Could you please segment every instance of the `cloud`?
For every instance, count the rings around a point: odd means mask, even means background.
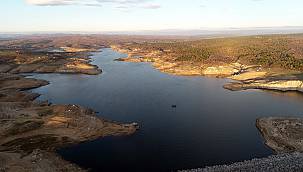
[[[158,4],[147,4],[143,6],[142,7],[142,8],[149,9],[157,9],[162,7]]]
[[[52,6],[67,5],[73,5],[78,3],[78,1],[76,0],[26,0],[27,3],[32,5],[47,6]]]
[[[112,4],[118,8],[118,9],[125,8],[123,9],[138,7],[146,9],[155,9],[160,8],[160,5],[156,4],[149,4],[149,1],[153,1],[151,0],[25,0],[28,4],[32,5],[43,6],[54,6],[73,5],[93,6],[101,6],[104,4]]]

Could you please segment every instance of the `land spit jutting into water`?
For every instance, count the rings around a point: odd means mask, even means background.
[[[0,170],[11,171],[30,171],[37,168],[43,170],[47,168],[56,171],[72,171],[83,170],[78,167],[67,162],[56,156],[53,151],[60,147],[85,141],[108,135],[115,135],[132,134],[136,129],[136,124],[119,124],[101,119],[96,117],[94,111],[75,105],[52,105],[46,102],[37,102],[33,100],[40,95],[24,91],[29,89],[47,85],[47,81],[25,78],[17,73],[73,73],[98,74],[102,71],[96,66],[89,64],[86,51],[90,51],[101,47],[95,47],[91,49],[87,47],[74,48],[70,47],[61,47],[60,51],[44,52],[21,51],[9,50],[1,52],[0,99],[1,117],[0,138]],[[119,61],[138,62],[151,62],[155,68],[163,72],[178,75],[201,75],[216,77],[225,77],[238,81],[223,86],[231,90],[255,89],[253,88],[287,91],[302,91],[302,82],[298,76],[301,71],[275,68],[266,68],[259,64],[248,64],[238,60],[231,62],[197,63],[193,61],[180,61],[166,55],[173,50],[161,48],[155,51],[142,48],[135,48],[140,44],[134,44],[135,47],[129,47],[130,44],[119,44],[111,48],[129,54],[129,58],[119,59]],[[303,123],[301,119],[289,118],[263,118],[257,120],[256,125],[261,132],[266,141],[265,143],[278,153],[302,151],[302,129]],[[226,168],[226,166],[202,169],[208,171],[231,171],[238,170],[247,171],[270,170],[273,165],[281,163],[284,169],[298,171],[303,170],[299,163],[303,155],[296,153],[291,154],[279,155],[263,159],[250,161],[243,163],[237,163]],[[286,64],[296,67],[300,62],[291,58]],[[31,45],[42,46],[38,39],[38,44],[29,43]],[[289,55],[281,53],[288,61]],[[49,44],[43,42],[43,46]],[[295,51],[294,53],[303,54]]]
[[[153,67],[161,71],[175,75],[190,76],[192,75],[218,77],[224,77],[232,79],[236,81],[225,85],[224,88],[234,91],[249,89],[259,89],[283,91],[294,91],[303,92],[303,82],[295,75],[300,73],[300,72],[277,70],[262,69],[260,65],[247,65],[236,63],[212,66],[197,66],[191,63],[166,60],[161,55],[161,51],[153,52],[137,49],[130,49],[120,45],[111,47],[120,52],[127,53],[129,57],[125,58],[116,59],[117,61],[132,62],[137,63],[144,62],[148,62],[152,63]],[[265,144],[278,153],[291,153],[273,156],[267,158],[259,159],[237,163],[227,166],[215,166],[202,169],[186,170],[185,171],[199,172],[214,171],[302,171],[303,167],[301,163],[303,158],[302,154],[297,152],[303,152],[303,120],[300,118],[261,118],[256,120],[256,126],[262,134],[265,140]]]
[[[48,56],[42,59],[37,57],[26,59],[20,59],[28,61],[19,64],[15,64],[16,59],[11,59],[5,63],[1,63],[0,84],[0,171],[16,172],[31,171],[85,171],[77,166],[66,161],[59,157],[55,152],[59,148],[107,136],[129,135],[135,132],[137,128],[137,124],[122,124],[105,120],[97,116],[93,110],[76,105],[53,105],[47,102],[38,102],[34,100],[40,95],[38,94],[25,91],[50,84],[46,81],[28,78],[15,73],[24,72],[48,72],[97,74],[102,71],[96,66],[90,65],[88,59],[67,58],[58,52],[56,57]],[[29,61],[37,61],[34,66]]]
[[[222,172],[239,171],[243,172],[260,171],[268,171],[283,172],[287,171],[298,172],[303,170],[303,163],[302,165],[303,157],[303,146],[302,142],[303,134],[303,119],[299,118],[277,118],[271,117],[269,118],[263,118],[257,119],[256,124],[257,128],[259,129],[266,141],[265,144],[274,150],[279,155],[275,155],[265,158],[249,160],[249,161],[240,162],[229,165],[222,165],[198,169],[188,170],[184,170],[181,172]]]
[[[200,66],[193,63],[187,62],[182,62],[174,61],[161,57],[161,52],[151,52],[143,50],[138,49],[132,50],[125,48],[122,46],[112,46],[113,49],[117,51],[129,54],[129,57],[125,58],[117,59],[117,61],[134,62],[136,63],[141,62],[148,62],[152,63],[153,67],[163,72],[175,75],[188,76],[201,76],[220,77],[229,78],[235,81],[225,85],[224,88],[234,91],[244,90],[249,89],[263,89],[283,91],[296,91],[303,92],[303,82],[297,75],[302,73],[298,71],[290,71],[279,69],[271,69],[263,68],[259,65],[246,65],[239,62],[221,64],[209,65],[202,65]]]

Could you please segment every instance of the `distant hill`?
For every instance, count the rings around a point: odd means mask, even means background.
[[[211,37],[217,37],[240,36],[260,35],[273,34],[286,34],[303,33],[303,26],[284,26],[282,27],[258,27],[236,28],[220,28],[216,29],[210,28],[205,28],[189,30],[183,29],[185,30],[177,29],[155,30],[150,30],[128,31],[111,31],[89,32],[42,32],[28,32],[10,33],[12,32],[4,33],[0,33],[0,38],[8,38],[21,37],[25,35],[47,35],[82,34],[92,34],[115,35],[144,35],[167,36],[188,36]]]

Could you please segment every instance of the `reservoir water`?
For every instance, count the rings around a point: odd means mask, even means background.
[[[103,171],[107,172],[116,171],[174,171],[178,169],[189,169],[246,160],[258,157],[266,157],[273,152],[263,144],[263,140],[255,125],[255,121],[258,117],[273,116],[303,116],[303,96],[295,93],[290,96],[283,93],[266,92],[257,90],[233,92],[221,88],[229,80],[203,77],[187,77],[175,76],[159,72],[147,63],[131,63],[114,61],[114,59],[128,56],[109,49],[102,49],[102,52],[95,52],[92,57],[93,63],[99,66],[104,72],[100,75],[95,76],[81,75],[51,74],[38,74],[33,77],[50,81],[50,85],[33,90],[35,92],[42,94],[39,100],[47,100],[56,104],[77,104],[94,109],[100,116],[108,119],[125,123],[136,122],[140,125],[140,130],[132,136],[108,137],[66,148],[58,151],[63,158],[93,171]]]

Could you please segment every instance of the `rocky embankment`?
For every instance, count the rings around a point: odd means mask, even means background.
[[[10,73],[14,74],[23,73],[70,73],[74,74],[77,73],[93,75],[99,74],[103,71],[97,67],[99,66],[90,64],[89,54],[86,52],[60,52],[56,53],[48,52],[38,52],[24,51],[11,50],[5,51],[0,53],[0,73]]]
[[[183,170],[179,172],[299,172],[303,171],[303,154],[301,153],[293,153],[291,154],[286,154],[276,155],[265,158],[255,159],[248,161],[240,162],[229,165],[222,165],[216,166],[197,169],[187,170]]]
[[[82,171],[82,169],[63,160],[53,152],[57,149],[69,145],[95,139],[101,137],[112,135],[127,135],[136,132],[136,124],[121,124],[105,120],[97,117],[94,111],[86,108],[75,105],[53,105],[46,102],[38,102],[34,101],[38,94],[24,91],[26,90],[43,86],[49,83],[46,81],[28,78],[18,75],[6,73],[1,73],[0,76],[0,170],[13,172],[20,171],[51,171]]]
[[[90,60],[86,57],[82,58],[81,57],[73,58],[75,54],[57,53],[43,53],[39,55],[31,53],[5,52],[10,58],[1,57],[0,70],[0,171],[16,172],[31,171],[47,171],[51,172],[60,171],[85,171],[77,166],[65,161],[56,155],[55,150],[69,145],[91,140],[106,136],[127,135],[134,133],[137,128],[137,124],[121,124],[114,122],[108,121],[98,117],[93,110],[75,105],[53,105],[47,102],[39,102],[35,101],[39,94],[28,92],[27,90],[47,85],[47,81],[28,78],[17,74],[21,73],[78,73],[95,75],[101,73],[101,70],[96,66],[90,64]]]
[[[253,65],[249,66],[238,63],[214,65],[209,66],[204,64],[199,65],[187,62],[177,62],[165,57],[161,56],[161,54],[152,52],[146,53],[141,53],[137,50],[130,50],[119,47],[112,47],[116,50],[130,55],[127,58],[117,59],[118,61],[135,62],[151,62],[154,67],[160,71],[176,75],[199,75],[217,77],[226,77],[235,81],[225,85],[224,88],[234,91],[250,89],[260,89],[284,91],[294,91],[303,92],[303,81],[296,75],[299,73],[290,74],[291,71],[287,71],[264,69],[260,66]],[[250,171],[276,171],[280,172],[289,171],[303,171],[303,164],[302,166],[303,157],[303,153],[292,153],[295,152],[303,152],[303,119],[287,118],[263,118],[257,120],[257,126],[266,141],[265,142],[268,146],[278,153],[291,153],[289,154],[281,154],[265,158],[236,163],[231,165],[226,165],[210,167],[201,169],[185,170],[184,172],[201,172]]]
[[[44,61],[44,60],[40,62],[30,63],[19,64],[13,63],[1,64],[0,67],[0,72],[5,73],[10,73],[14,74],[23,73],[69,73],[73,74],[78,73],[93,75],[99,74],[101,73],[101,69],[94,65],[89,64],[90,60],[82,58],[77,58],[71,59],[73,58],[63,59],[65,58],[58,60],[54,61],[50,60],[49,59]]]
[[[297,91],[302,92],[303,88],[301,79],[296,77],[290,77],[293,72],[297,74],[300,72],[294,71],[282,71],[278,69],[278,72],[274,70],[268,69],[264,69],[260,66],[256,65],[246,65],[236,62],[238,63],[224,64],[226,63],[218,64],[198,64],[187,62],[183,62],[175,61],[174,59],[165,57],[161,52],[148,52],[136,50],[123,49],[123,47],[113,46],[112,48],[118,51],[123,53],[127,53],[129,56],[126,58],[117,59],[117,61],[134,62],[151,62],[154,68],[163,72],[175,75],[188,76],[195,76],[193,75],[201,76],[222,77],[231,79],[235,81],[225,85],[224,88],[228,89],[232,91],[236,91],[248,89],[264,89],[268,90],[289,91]]]
[[[124,49],[120,47],[116,46],[112,46],[113,49],[120,52],[129,54],[127,58],[124,58],[116,59],[117,61],[132,62],[136,63],[143,62],[150,62],[154,68],[162,72],[168,73],[173,75],[188,76],[196,76],[203,75],[217,77],[224,77],[231,76],[236,73],[238,73],[242,70],[243,66],[242,65],[238,63],[228,64],[222,64],[214,66],[206,65],[195,64],[190,62],[182,62],[174,61],[165,57],[158,52],[140,52]]]
[[[239,162],[229,165],[220,165],[216,166],[197,169],[187,170],[183,170],[179,172],[231,172],[235,171],[248,172],[257,172],[261,171],[272,172],[298,172],[303,171],[303,120],[302,118],[278,117],[270,117],[268,118],[263,118],[257,119],[256,124],[257,127],[260,131],[265,140],[265,144],[279,154],[264,158],[249,160],[250,161]]]
[[[302,118],[280,117],[272,117],[268,118],[261,118],[257,120],[256,125],[257,127],[260,131],[265,140],[265,144],[278,153],[285,153],[297,151],[299,152],[303,152],[303,120]]]
[[[267,79],[262,79],[258,80],[246,81],[240,82],[236,82],[230,83],[224,86],[224,88],[234,91],[250,89],[261,89],[268,90],[287,91],[294,91],[303,92],[303,81],[301,80],[290,80],[280,79],[282,80],[277,79],[273,80]]]

